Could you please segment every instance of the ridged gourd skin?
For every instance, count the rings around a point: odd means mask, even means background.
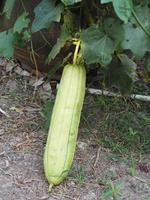
[[[64,67],[62,76],[58,90],[52,114],[51,120],[44,156],[44,168],[45,174],[49,184],[56,185],[60,184],[64,179],[67,175],[71,167],[73,160],[75,151],[79,125],[80,121],[81,111],[82,110],[85,93],[86,75],[86,71],[84,65],[75,65],[69,64]]]

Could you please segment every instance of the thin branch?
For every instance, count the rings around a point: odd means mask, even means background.
[[[87,88],[87,92],[91,94],[101,95],[113,97],[122,97],[122,95],[113,93],[114,92],[110,92],[105,90],[94,89],[92,88]],[[137,100],[150,102],[150,96],[143,95],[137,94],[132,94],[128,96],[132,99],[137,99]]]
[[[5,111],[0,108],[0,112],[7,117],[10,117]]]
[[[122,97],[122,95],[120,94],[118,94],[104,90],[95,89],[91,88],[87,88],[87,92],[91,94],[100,95],[108,96],[113,97]],[[143,101],[150,102],[150,96],[136,94],[132,94],[128,96],[132,99],[134,99]]]
[[[34,52],[33,43],[31,39],[31,52],[33,60],[34,66],[35,64],[36,72],[36,83],[38,81],[38,77],[39,75],[38,71],[38,67],[35,55],[35,50]],[[35,96],[36,90],[36,85],[35,85],[32,99],[33,100]]]
[[[140,181],[149,185],[150,183],[143,179],[139,177],[135,176],[133,176],[134,178]]]
[[[124,97],[123,95],[114,93],[109,91],[99,89],[87,88],[86,89],[87,93],[95,95],[102,95],[112,97]],[[143,95],[137,94],[132,94],[128,96],[129,98],[138,100],[148,102],[150,102],[150,96]],[[59,86],[59,84],[57,84],[57,89]]]
[[[93,166],[94,166],[94,169],[96,167],[100,156],[101,148],[102,147],[99,147],[97,152],[96,159]]]

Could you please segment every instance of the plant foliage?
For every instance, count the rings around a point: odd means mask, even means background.
[[[60,51],[68,42],[73,45],[76,40],[81,40],[81,45],[80,54],[89,70],[92,65],[98,66],[105,70],[106,74],[106,82],[108,86],[112,85],[118,88],[125,94],[131,91],[132,85],[135,80],[136,68],[136,64],[124,52],[129,49],[135,59],[140,59],[147,55],[148,57],[146,65],[147,71],[150,71],[150,60],[149,56],[150,48],[150,4],[149,0],[95,0],[91,1],[85,0],[39,0],[33,11],[34,19],[32,20],[27,10],[23,12],[16,20],[13,27],[6,31],[0,32],[0,54],[9,58],[13,56],[15,46],[26,44],[30,45],[31,35],[36,32],[46,29],[50,30],[54,23],[60,23],[60,34],[55,45],[50,50],[47,60],[49,62],[54,59]],[[13,0],[5,0],[4,7],[2,13],[6,18],[10,19],[14,6],[17,1]]]

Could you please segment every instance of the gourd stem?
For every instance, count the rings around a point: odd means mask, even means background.
[[[80,45],[80,39],[76,44],[76,46],[73,59],[73,64],[76,64],[77,60],[78,53]]]
[[[49,187],[48,191],[51,192],[52,190],[53,185],[52,182],[49,186]]]

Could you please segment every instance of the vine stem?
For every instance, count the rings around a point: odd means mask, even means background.
[[[73,64],[76,64],[77,60],[78,53],[80,45],[81,40],[80,42],[80,40],[76,42],[76,46],[73,59]]]
[[[136,14],[134,10],[132,10],[132,13],[137,22],[142,29],[149,38],[150,38],[150,33],[146,30],[141,22]]]
[[[31,41],[31,53],[34,65],[35,65],[36,73],[36,83],[38,80],[38,76],[39,76],[38,72],[38,68],[37,64],[34,50],[33,45],[32,39]],[[35,85],[32,99],[32,102],[35,96],[36,91],[36,87],[37,87],[35,83]]]
[[[36,59],[34,49],[32,39],[31,42],[31,52],[33,61],[35,65],[36,71],[36,79],[38,79],[38,68]]]
[[[48,192],[51,192],[52,190],[53,185],[52,182],[49,186]]]

